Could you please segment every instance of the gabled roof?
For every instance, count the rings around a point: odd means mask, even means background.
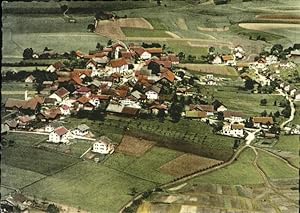
[[[253,117],[253,121],[254,123],[267,124],[273,124],[274,122],[272,117]]]
[[[165,69],[161,74],[161,78],[165,78],[166,79],[170,82],[174,82],[175,78],[175,74],[171,71],[167,69]]]
[[[75,69],[73,70],[71,76],[72,74],[75,75],[81,76],[82,75],[91,76],[92,72],[92,70],[90,69]]]
[[[135,47],[137,48],[132,48],[133,52],[134,50],[138,56],[140,56],[145,52],[147,51],[142,47]]]
[[[62,98],[68,96],[70,93],[68,90],[63,87],[59,88],[57,91],[53,92],[58,96]]]
[[[58,135],[61,136],[66,134],[67,132],[68,134],[68,129],[66,129],[66,128],[62,126],[57,128],[53,131]]]
[[[221,56],[223,61],[225,61],[234,60],[234,59],[233,55],[223,55]]]
[[[145,49],[145,50],[152,54],[161,53],[163,52],[162,48],[149,48]]]
[[[120,67],[128,64],[126,60],[124,58],[120,58],[120,59],[111,60],[110,63],[111,67],[115,68],[116,67]]]
[[[79,88],[76,90],[76,91],[80,93],[87,93],[91,91],[91,89],[87,87],[83,86]]]
[[[228,111],[224,111],[223,114],[224,118],[231,117],[242,117],[244,114],[242,112]]]
[[[233,129],[244,129],[245,125],[243,124],[232,124],[231,127]]]
[[[58,108],[51,108],[53,109],[49,109],[42,112],[40,113],[47,119],[55,119],[59,114],[60,116],[61,112]]]
[[[189,118],[203,118],[207,116],[206,112],[202,111],[186,111],[186,117]]]
[[[8,98],[5,104],[5,108],[13,108],[15,107],[19,109],[28,109],[35,110],[37,108],[38,104],[43,103],[39,98],[32,98],[28,100],[24,100]]]
[[[85,124],[80,124],[82,125],[78,125],[77,129],[79,129],[79,130],[84,132],[85,131],[89,130],[91,128]]]
[[[124,107],[121,112],[122,114],[133,115],[137,115],[139,111],[139,109],[137,108],[128,107]]]
[[[83,96],[79,98],[78,97],[77,101],[82,104],[88,103],[90,100],[91,99],[85,96]]]

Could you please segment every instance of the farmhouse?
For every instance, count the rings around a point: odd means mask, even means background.
[[[57,102],[59,103],[67,99],[68,99],[70,92],[63,87],[60,88],[48,97],[50,98],[54,98],[56,101]]]
[[[185,115],[186,118],[199,119],[207,117],[207,113],[203,111],[187,111],[186,110]]]
[[[147,60],[151,58],[151,56],[152,56],[150,52],[141,47],[137,47],[139,48],[132,48],[139,57],[139,58],[143,60]]]
[[[90,129],[86,124],[82,124],[80,125],[72,131],[72,134],[78,136],[84,136],[88,134],[89,133],[89,129]]]
[[[243,114],[242,112],[229,111],[225,111],[224,110],[223,115],[225,121],[234,122],[241,122],[245,120],[242,118]]]
[[[102,154],[112,154],[114,151],[114,145],[110,142],[113,142],[108,138],[104,136],[101,136],[99,140],[100,141],[98,141],[94,143],[92,148],[92,152],[94,152]]]
[[[229,136],[236,137],[240,137],[238,138],[244,137],[244,124],[236,123],[232,123],[234,124],[227,124],[223,126],[222,130],[222,134]]]
[[[227,65],[235,65],[235,60],[233,55],[222,55],[221,57],[223,62]]]
[[[272,125],[274,124],[273,119],[272,117],[253,117],[252,122],[253,120],[253,126],[257,128],[261,128],[260,127],[264,128],[268,128]]]
[[[113,72],[122,73],[126,72],[127,70],[128,72],[128,65],[127,61],[123,58],[119,58],[121,59],[115,59],[110,61],[109,64],[111,67]]]
[[[62,126],[57,128],[49,134],[49,138],[48,140],[49,142],[58,143],[67,143],[69,142],[70,132],[69,130]]]

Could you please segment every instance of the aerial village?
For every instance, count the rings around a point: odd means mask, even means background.
[[[207,98],[194,85],[207,85],[212,86],[221,84],[223,79],[212,74],[208,74],[200,78],[196,78],[187,71],[177,67],[180,61],[178,55],[164,52],[163,47],[155,47],[145,48],[138,44],[131,44],[127,45],[120,41],[110,44],[105,47],[101,47],[96,51],[85,54],[79,51],[74,52],[74,58],[78,60],[84,60],[85,64],[80,68],[70,68],[65,64],[59,61],[49,66],[46,71],[54,76],[54,80],[39,82],[38,94],[30,97],[24,90],[24,100],[8,98],[4,106],[6,111],[16,113],[15,118],[6,120],[2,123],[2,133],[4,134],[9,131],[30,131],[49,135],[48,143],[62,143],[67,144],[75,138],[91,140],[95,141],[91,152],[103,154],[112,154],[115,148],[108,137],[94,138],[89,126],[80,123],[75,129],[68,129],[59,122],[68,116],[81,113],[84,117],[85,113],[93,112],[95,116],[105,113],[129,117],[133,119],[142,114],[158,115],[162,123],[165,116],[169,115],[176,121],[182,117],[186,119],[195,119],[213,126],[220,121],[221,125],[214,133],[236,138],[246,138],[246,128],[255,128],[260,129],[265,137],[277,137],[279,133],[278,127],[275,127],[274,117],[266,115],[260,115],[250,118],[244,116],[242,112],[234,111],[222,104],[222,100],[214,100],[210,105],[201,100]],[[257,78],[256,82],[262,86],[270,85],[276,81],[277,88],[288,97],[296,101],[300,101],[300,91],[276,78],[276,73],[266,77],[260,73],[267,71],[269,66],[274,65],[282,67],[291,67],[295,64],[289,60],[280,61],[276,56],[270,55],[266,57],[262,56],[254,62],[245,66],[254,70]],[[240,72],[246,67],[238,61],[246,57],[246,52],[240,45],[232,49],[232,54],[226,55],[216,54],[211,49],[209,53],[210,63],[226,66],[233,66]],[[27,83],[36,83],[37,79],[33,75],[29,75],[23,80]],[[291,134],[300,134],[300,127],[296,126],[287,130]],[[298,59],[300,50],[296,49],[292,51],[288,57]],[[240,74],[247,80],[247,73]],[[191,101],[187,105],[185,99],[198,101]],[[185,104],[181,107],[177,104],[181,102]],[[40,55],[35,54],[36,59]]]

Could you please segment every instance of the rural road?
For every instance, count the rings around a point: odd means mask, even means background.
[[[291,111],[289,119],[285,121],[280,125],[280,129],[284,129],[285,125],[292,121],[293,121],[295,114],[295,107],[293,101],[293,99],[292,98],[287,95],[289,94],[284,93],[281,89],[277,89],[278,92],[284,97],[288,100],[290,105]]]

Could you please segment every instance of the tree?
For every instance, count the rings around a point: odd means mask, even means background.
[[[98,42],[96,46],[96,49],[101,50],[103,50],[103,46]]]
[[[210,53],[214,53],[215,52],[215,48],[213,47],[209,47],[209,51]]]
[[[137,194],[137,189],[135,187],[131,187],[133,188],[130,188],[130,193],[129,194],[133,196]]]
[[[180,61],[186,60],[185,59],[185,54],[183,52],[179,52],[177,56],[178,56]]]
[[[290,117],[291,113],[291,109],[289,105],[288,105],[281,111],[283,112],[281,112],[284,117],[286,118]]]
[[[53,204],[49,204],[46,211],[48,213],[59,213],[60,212],[58,207]]]
[[[213,126],[213,130],[214,132],[218,132],[221,131],[224,125],[224,123],[222,122],[216,122]]]
[[[280,44],[277,44],[273,45],[273,46],[270,51],[271,54],[274,55],[279,56],[279,55],[283,50],[283,46]]]
[[[177,103],[173,102],[169,110],[170,115],[172,119],[174,122],[178,122],[181,118],[181,114],[183,110],[183,106],[179,103]]]
[[[28,59],[32,59],[33,55],[33,53],[34,53],[32,48],[26,48],[23,52],[23,58],[24,60]]]
[[[261,114],[261,116],[266,117],[267,115],[267,111],[265,109]]]
[[[95,30],[95,25],[93,24],[89,24],[87,27],[87,28],[90,32],[94,32]]]
[[[280,112],[278,111],[277,110],[274,114],[275,117],[279,117],[280,116]]]
[[[273,105],[276,106],[277,106],[277,101],[275,100]]]
[[[160,122],[164,122],[165,118],[165,114],[166,116],[165,111],[164,109],[159,109],[157,116],[158,117]]]
[[[267,104],[267,99],[261,99],[260,104],[262,106],[266,106]]]
[[[107,43],[107,47],[108,46],[112,45],[113,42],[110,38]]]
[[[160,6],[161,6],[161,0],[157,0],[157,5]]]
[[[251,79],[246,79],[245,84],[245,88],[246,90],[250,90],[254,89],[254,83],[256,82]]]

